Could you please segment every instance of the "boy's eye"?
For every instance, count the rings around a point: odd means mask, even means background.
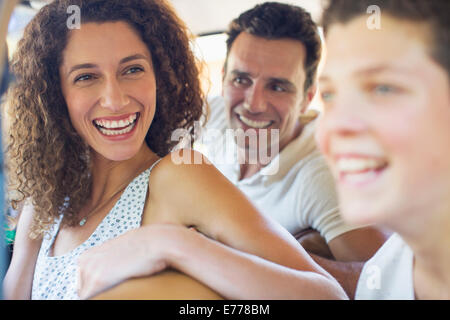
[[[395,88],[389,85],[387,85],[381,84],[383,85],[378,85],[374,87],[374,92],[378,94],[385,94],[393,92],[397,91],[396,90]]]
[[[407,92],[407,90],[404,86],[400,85],[386,84],[383,83],[379,84],[375,84],[369,88],[370,92],[376,95],[376,96],[397,95],[403,94],[403,93]]]
[[[322,92],[321,95],[321,97],[324,102],[328,102],[332,100],[333,96],[333,93],[331,92]]]

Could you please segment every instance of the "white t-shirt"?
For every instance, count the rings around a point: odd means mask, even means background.
[[[314,137],[315,121],[306,125],[300,136],[287,145],[271,162],[254,175],[239,181],[240,169],[236,154],[237,147],[234,139],[229,139],[226,134],[232,129],[228,130],[224,102],[222,97],[216,97],[210,101],[210,117],[205,128],[204,134],[194,145],[195,149],[205,154],[210,161],[233,183],[245,194],[262,213],[277,221],[291,233],[295,234],[310,227],[320,232],[327,242],[340,235],[358,227],[345,224],[341,218],[338,209],[338,203],[333,178],[324,160],[316,146]],[[211,129],[215,129],[213,134],[209,134]]]
[[[355,299],[362,300],[411,300],[415,299],[413,280],[413,252],[398,234],[393,234],[377,252],[371,259],[366,262],[360,276],[356,290]]]

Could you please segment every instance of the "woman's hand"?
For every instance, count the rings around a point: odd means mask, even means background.
[[[147,276],[162,271],[168,267],[165,249],[169,247],[169,241],[176,233],[185,228],[181,226],[169,225],[161,225],[150,225],[144,226],[121,235],[87,251],[81,255],[78,261],[79,270],[78,283],[78,293],[81,299],[85,299],[93,296],[129,278]]]

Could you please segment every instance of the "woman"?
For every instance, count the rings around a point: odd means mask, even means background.
[[[325,12],[323,21],[328,52],[320,83],[325,110],[317,136],[321,149],[326,156],[336,177],[342,215],[348,222],[360,224],[381,224],[396,232],[365,266],[357,286],[356,299],[450,299],[450,145],[449,24],[450,4],[447,0],[424,1],[403,0],[363,1],[335,0]]]
[[[343,297],[342,288],[314,263],[290,235],[279,226],[262,217],[240,193],[210,165],[174,165],[170,152],[177,141],[170,141],[171,132],[178,128],[190,129],[202,113],[202,97],[196,68],[184,27],[165,2],[154,0],[62,0],[53,2],[41,10],[26,29],[13,63],[18,82],[9,95],[13,118],[8,158],[13,165],[10,181],[15,182],[13,204],[26,202],[19,222],[13,258],[5,280],[6,296],[12,298],[55,299],[77,299],[77,259],[87,249],[142,225],[154,230],[152,267],[144,275],[157,272],[171,266],[168,259],[159,259],[158,252],[172,242],[184,241],[183,232],[200,237],[218,240],[227,246],[214,242],[211,246],[223,248],[226,253],[232,250],[242,250],[241,258],[256,265],[263,274],[271,274],[296,288],[298,296],[333,298]],[[81,29],[67,29],[67,7],[76,5],[81,9]],[[195,156],[194,151],[184,150],[185,154]],[[199,233],[186,229],[193,226]],[[30,229],[34,239],[27,237]],[[135,267],[125,263],[127,268]]]

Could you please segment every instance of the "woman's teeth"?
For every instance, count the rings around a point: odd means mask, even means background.
[[[111,130],[105,129],[101,127],[98,128],[102,133],[109,136],[114,135],[118,135],[125,134],[129,132],[133,129],[134,125],[134,122],[133,124],[123,129],[119,130]]]
[[[119,128],[123,128],[130,125],[132,123],[136,120],[137,116],[136,112],[135,114],[130,115],[128,118],[119,120],[119,121],[101,119],[99,120],[94,120],[95,124],[101,127],[109,129]]]
[[[241,115],[238,115],[239,119],[245,124],[250,127],[256,128],[260,129],[269,127],[272,123],[272,121],[257,121],[249,119]]]
[[[114,120],[108,120],[102,119],[98,120],[94,120],[95,125],[100,131],[102,133],[109,136],[114,135],[118,135],[125,134],[129,132],[134,128],[136,121],[137,117],[137,113],[131,115],[127,118],[116,121]]]

